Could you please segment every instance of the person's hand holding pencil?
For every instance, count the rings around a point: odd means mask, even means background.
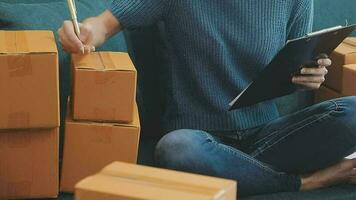
[[[104,11],[101,15],[94,17],[89,18],[83,21],[82,23],[78,23],[76,13],[76,9],[75,5],[74,0],[68,0],[68,7],[70,10],[72,21],[68,20],[63,23],[62,27],[58,29],[59,38],[61,43],[64,50],[70,53],[89,53],[95,51],[95,48],[103,44],[108,38],[122,30],[122,28],[119,22],[116,17],[112,15],[111,11]]]
[[[75,5],[75,0],[67,0],[68,6],[69,11],[71,15],[71,21],[65,21],[62,28],[57,31],[60,32],[58,33],[64,32],[67,37],[63,37],[64,34],[60,34],[60,40],[62,44],[64,49],[73,53],[89,53],[95,51],[95,46],[91,29],[88,25],[86,25],[78,23],[76,6]],[[66,28],[64,30],[63,27],[64,27]],[[72,45],[67,45],[70,44]]]

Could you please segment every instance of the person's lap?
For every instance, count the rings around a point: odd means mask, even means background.
[[[312,106],[294,114],[279,119],[268,124],[258,131],[251,146],[251,156],[263,162],[270,164],[280,171],[300,174],[307,173],[330,166],[337,163],[345,157],[356,151],[356,97],[348,97],[328,101]]]
[[[329,166],[338,162],[355,151],[356,137],[356,104],[356,97],[349,97],[329,101],[312,106],[294,114],[278,119],[260,127],[242,131],[212,131],[208,132],[199,130],[176,130],[164,136],[156,147],[156,160],[160,166],[173,169],[221,177],[233,179],[240,181],[240,190],[244,194],[299,190],[300,184],[300,178],[294,174],[306,173]]]

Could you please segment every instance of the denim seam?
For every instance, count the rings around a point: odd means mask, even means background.
[[[273,137],[279,133],[293,128],[293,127],[297,127],[301,125],[305,124],[305,122],[310,120],[316,116],[311,116],[303,120],[296,123],[295,123],[283,128],[283,129],[276,130],[272,132],[267,136],[261,139],[254,143],[255,146],[258,146],[259,143],[267,143],[267,141],[265,140],[271,139],[269,138]]]
[[[254,143],[254,145],[256,145],[264,141],[269,139],[269,138],[274,136],[278,133],[282,131],[284,131],[292,128],[293,127],[297,127],[302,124],[304,124],[304,122],[309,120],[315,116],[311,116],[301,121],[283,128],[284,129],[276,130],[272,132],[267,136],[263,138],[262,138]],[[335,101],[331,100],[328,101],[334,104],[334,108],[323,114],[323,115],[316,119],[314,121],[320,120],[321,118],[325,117],[324,115],[328,115],[333,112],[338,110],[339,109],[339,105]]]
[[[279,143],[283,140],[297,131],[298,131],[320,120],[328,116],[332,113],[336,111],[334,110],[332,110],[328,112],[319,117],[314,120],[310,121],[309,123],[305,124],[302,126],[290,132],[284,136],[280,138],[280,139],[269,145],[262,148],[259,148],[256,153],[254,153],[250,156],[255,157],[256,157],[260,155],[275,145]],[[266,146],[268,143],[269,142],[266,142]],[[305,121],[304,119],[303,121]]]
[[[278,176],[284,175],[285,173],[275,171],[272,169],[264,165],[259,161],[251,158],[246,154],[242,152],[241,153],[241,158],[248,162],[252,163],[252,164],[256,165],[266,172],[272,173]],[[226,145],[221,144],[216,141],[212,136],[205,132],[203,132],[209,140],[210,138],[212,143],[212,144],[216,145],[216,146],[224,151],[229,153],[235,156],[238,156],[234,149],[233,148]]]

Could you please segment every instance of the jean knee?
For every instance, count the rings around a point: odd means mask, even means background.
[[[356,96],[351,96],[347,97],[343,97],[338,99],[329,100],[335,104],[336,108],[337,111],[342,112],[346,114],[352,115],[356,115]]]
[[[179,163],[183,163],[191,157],[194,156],[194,151],[192,151],[192,147],[198,143],[199,138],[202,134],[202,132],[197,130],[182,129],[180,130],[176,130],[169,133],[162,138],[158,143],[155,150],[155,160],[158,165],[162,167],[176,168]]]
[[[348,97],[344,97],[339,99],[333,100],[336,105],[337,105],[337,111],[341,114],[340,116],[342,120],[342,121],[348,128],[354,139],[353,142],[356,149],[356,96],[350,96]]]

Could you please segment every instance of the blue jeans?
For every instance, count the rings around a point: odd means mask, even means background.
[[[356,97],[348,97],[328,101],[315,105],[288,116],[280,118],[262,126],[246,130],[230,131],[216,131],[190,130],[186,129],[173,131],[163,137],[157,145],[155,155],[157,164],[161,167],[183,171],[207,175],[231,179],[238,181],[239,196],[254,195],[259,194],[280,192],[299,191],[301,184],[300,175],[328,167],[339,162],[345,157],[356,151]]]

